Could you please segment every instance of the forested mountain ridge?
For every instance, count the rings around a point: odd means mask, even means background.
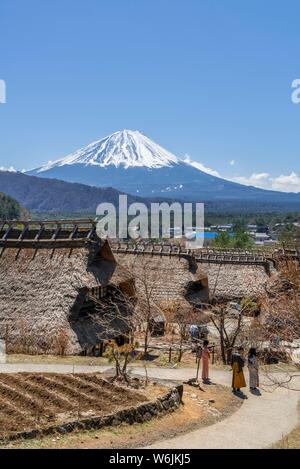
[[[30,176],[17,172],[0,171],[0,190],[17,200],[23,207],[30,210],[64,212],[83,212],[96,213],[97,205],[103,202],[110,202],[118,206],[120,192],[110,187],[98,188],[78,183],[71,183],[59,180],[53,179],[42,178],[34,176]],[[144,201],[144,199],[133,196],[128,196],[128,204],[137,201]]]

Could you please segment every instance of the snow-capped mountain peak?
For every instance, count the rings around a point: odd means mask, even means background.
[[[37,170],[37,173],[43,172],[53,168],[68,165],[82,164],[86,166],[98,166],[102,167],[113,166],[117,168],[121,166],[125,168],[135,167],[158,168],[168,166],[172,166],[180,161],[175,155],[169,152],[138,131],[126,130],[116,132],[100,140],[94,142],[78,150],[62,159],[57,160],[53,162],[49,162]]]

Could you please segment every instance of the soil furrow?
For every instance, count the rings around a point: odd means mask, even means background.
[[[61,395],[68,396],[69,400],[72,400],[74,409],[80,406],[82,409],[87,408],[89,409],[92,408],[103,411],[111,408],[111,402],[106,399],[102,395],[102,389],[99,387],[96,397],[93,389],[93,395],[88,395],[83,388],[82,384],[75,378],[66,377],[65,375],[61,376],[43,376],[42,379],[46,387],[50,387],[54,390]]]
[[[12,386],[17,390],[26,390],[27,393],[34,396],[42,401],[43,403],[45,413],[48,412],[55,413],[62,408],[70,410],[75,406],[64,397],[58,395],[54,391],[50,389],[45,387],[42,382],[39,375],[6,375],[4,382]]]
[[[32,396],[21,392],[8,385],[3,383],[0,380],[0,395],[10,401],[13,401],[16,406],[24,407],[33,414],[37,412],[43,412],[44,408],[42,404],[36,399]]]

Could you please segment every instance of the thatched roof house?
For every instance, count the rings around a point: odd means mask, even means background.
[[[101,324],[94,300],[105,302],[108,295],[112,294],[116,287],[130,294],[134,287],[130,274],[116,262],[108,243],[100,240],[97,236],[94,224],[90,221],[82,222],[54,222],[26,223],[21,224],[14,222],[4,225],[0,231],[0,336],[7,338],[9,349],[19,351],[31,351],[57,353],[63,346],[67,353],[79,353],[95,345],[105,338],[110,338],[106,327]],[[112,331],[124,332],[125,323],[116,323],[111,326]]]
[[[160,305],[162,302],[179,300],[197,306],[208,302],[209,298],[208,281],[207,276],[199,266],[189,258],[179,257],[168,257],[152,256],[148,254],[142,255],[115,253],[116,259],[133,275],[136,280],[136,288],[138,294],[143,295],[146,285],[152,289],[151,298],[156,305]]]
[[[266,259],[259,259],[255,262],[248,258],[248,253],[233,255],[225,252],[227,259],[222,261],[222,252],[208,252],[204,250],[203,256],[199,256],[201,251],[194,253],[186,249],[183,250],[172,244],[157,244],[149,245],[142,243],[133,244],[117,243],[112,247],[116,257],[122,261],[122,265],[135,265],[135,269],[140,276],[143,264],[147,264],[147,269],[153,272],[153,277],[163,278],[163,282],[157,282],[154,288],[153,295],[158,303],[162,300],[171,299],[187,299],[189,303],[199,304],[214,300],[221,301],[238,301],[244,297],[249,297],[254,299],[263,292],[270,276],[274,271],[273,264]],[[139,286],[137,280],[137,290]]]

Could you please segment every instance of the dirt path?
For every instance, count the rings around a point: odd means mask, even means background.
[[[232,448],[237,449],[257,449],[270,447],[287,434],[297,425],[298,419],[297,406],[299,398],[299,393],[288,389],[278,388],[272,392],[262,383],[261,396],[251,394],[248,389],[244,391],[247,397],[238,411],[225,420],[208,427],[199,429],[177,437],[158,442],[148,448],[176,448],[185,449],[189,448],[214,449]],[[160,370],[165,379],[170,379],[172,374],[173,379],[184,379],[193,374],[195,370],[183,369],[182,370]],[[231,375],[230,371],[212,370],[211,376],[213,381],[226,385],[230,384]],[[149,376],[155,377],[155,369],[150,369]],[[136,370],[142,374],[143,370]],[[172,373],[176,372],[176,378]]]
[[[227,419],[212,426],[194,431],[179,438],[175,438],[154,444],[152,448],[198,448],[209,449],[222,448],[249,449],[270,447],[287,434],[297,425],[297,405],[298,397],[295,392],[280,389],[271,394],[263,393],[261,397],[254,396],[247,394],[249,398],[243,404],[239,410]]]
[[[239,410],[225,420],[205,428],[201,428],[180,436],[158,442],[152,445],[151,448],[259,448],[270,447],[293,429],[297,423],[297,408],[299,393],[285,389],[279,388],[272,392],[262,389],[261,396],[253,395],[247,390],[245,392],[247,396]],[[0,364],[0,372],[42,372],[69,373],[73,371],[73,366],[69,365],[5,364]],[[186,380],[194,376],[195,370],[191,368],[170,369],[160,368],[148,368],[148,377],[172,380]],[[213,369],[211,373],[212,381],[221,384],[230,385],[231,376],[230,371],[217,370]],[[111,366],[75,366],[75,372],[102,372],[108,370]],[[146,371],[142,368],[133,367],[131,372],[144,375]]]

